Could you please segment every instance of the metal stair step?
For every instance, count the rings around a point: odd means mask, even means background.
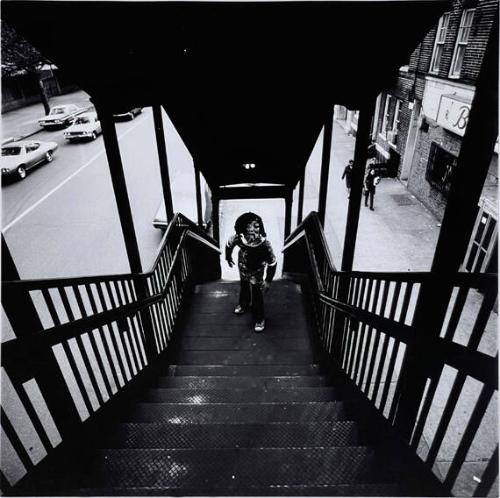
[[[266,334],[253,334],[253,337],[192,337],[188,335],[182,337],[180,343],[181,350],[193,350],[200,351],[204,350],[229,351],[237,351],[266,350],[278,348],[283,351],[310,351],[310,342],[305,338],[292,338],[280,336],[279,337]]]
[[[276,347],[274,351],[184,351],[181,352],[177,361],[181,364],[202,364],[241,365],[249,364],[251,365],[270,364],[310,364],[313,360],[313,355],[309,352],[285,351],[280,351]]]
[[[236,492],[239,487],[248,489],[275,486],[295,486],[299,485],[320,486],[367,483],[386,480],[390,475],[383,463],[377,464],[373,450],[367,447],[351,446],[351,447],[283,449],[260,448],[256,449],[178,449],[174,450],[154,449],[111,449],[97,450],[89,469],[83,469],[83,486],[88,487],[140,487],[180,489],[186,488],[197,489],[200,495],[212,489],[232,489]]]
[[[348,420],[348,417],[343,402],[337,401],[333,402],[279,403],[226,403],[195,405],[191,404],[167,403],[136,403],[131,410],[124,415],[123,422],[159,422],[175,424],[210,424],[219,423],[234,424],[257,423],[278,423],[282,422],[299,423]]]
[[[352,446],[358,442],[358,431],[355,423],[351,421],[336,422],[269,424],[214,424],[210,425],[202,424],[186,424],[138,423],[120,423],[113,431],[110,436],[100,443],[100,447],[123,448],[154,448],[158,449],[203,448],[211,449],[224,448],[293,448],[344,446]]]
[[[419,496],[415,494],[411,495],[411,490],[403,491],[401,485],[394,483],[370,483],[366,484],[344,484],[324,486],[298,485],[287,485],[267,487],[229,488],[215,488],[205,489],[204,495],[217,496],[269,496],[351,496],[356,497],[379,496],[383,497],[398,496]],[[67,496],[196,496],[200,496],[200,489],[183,487],[181,493],[178,489],[167,488],[139,487],[131,487],[127,488],[81,488],[68,491]]]
[[[308,365],[229,365],[225,366],[221,365],[170,365],[168,368],[168,375],[173,376],[245,376],[263,377],[280,376],[314,376],[320,374],[320,367],[316,364],[310,364]]]
[[[250,316],[237,317],[236,315],[229,317],[216,314],[207,315],[193,314],[188,317],[185,324],[186,336],[195,337],[246,337],[250,338],[255,337],[255,333],[253,329],[254,323]],[[303,338],[307,332],[307,323],[304,318],[296,317],[291,317],[287,314],[280,316],[275,315],[266,317],[265,330],[263,334],[275,337],[298,338]]]
[[[149,402],[190,403],[194,404],[217,403],[245,403],[268,402],[298,402],[321,401],[332,401],[341,399],[342,397],[338,390],[330,387],[295,387],[293,388],[277,388],[265,389],[255,388],[243,389],[239,388],[227,389],[194,389],[172,388],[153,388],[148,390],[142,401]]]
[[[318,387],[328,385],[328,379],[323,376],[219,376],[202,377],[194,376],[163,376],[158,379],[158,387],[173,387],[196,388],[260,388],[283,387]]]

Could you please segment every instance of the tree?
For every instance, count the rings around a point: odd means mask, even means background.
[[[2,36],[1,37],[1,50],[2,76],[14,76],[20,74],[27,74],[32,75],[35,80],[40,91],[41,99],[46,115],[49,113],[50,109],[48,98],[42,78],[42,69],[46,64],[50,64],[50,61],[6,23],[2,20],[1,25]]]

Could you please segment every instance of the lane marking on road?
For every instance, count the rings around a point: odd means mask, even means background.
[[[105,153],[105,148],[98,153],[93,156],[77,170],[58,185],[51,190],[40,199],[4,227],[2,229],[2,233],[6,233],[13,226],[58,190],[92,163],[101,156]],[[142,121],[136,123],[130,128],[125,131],[120,135],[118,135],[118,139],[122,138],[137,127],[145,122],[145,120],[140,120]]]

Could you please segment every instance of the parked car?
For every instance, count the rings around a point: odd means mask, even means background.
[[[138,107],[137,108],[133,108],[126,112],[119,114],[114,114],[113,117],[116,120],[125,120],[123,119],[133,120],[136,116],[142,112],[142,108]]]
[[[102,131],[101,125],[96,112],[88,112],[78,115],[75,119],[74,123],[64,133],[64,137],[69,141],[84,139],[88,139],[95,140]]]
[[[74,104],[69,104],[65,105],[60,105],[52,108],[47,116],[38,120],[39,124],[44,128],[57,128],[65,126],[68,126],[73,123],[77,115],[83,113],[86,109],[78,107]]]
[[[26,141],[16,141],[2,146],[2,154],[0,164],[2,174],[2,178],[9,176],[16,176],[20,179],[25,179],[28,170],[39,164],[46,162],[52,162],[54,153],[58,146],[58,144],[54,142]]]

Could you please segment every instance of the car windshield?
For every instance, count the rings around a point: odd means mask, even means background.
[[[2,156],[13,156],[20,155],[21,153],[21,147],[5,147],[3,148],[2,149]]]
[[[65,109],[60,107],[56,107],[56,108],[51,109],[50,114],[52,115],[59,114],[63,114],[65,113]]]
[[[75,124],[85,124],[90,123],[90,119],[87,117],[81,117],[76,119]]]

